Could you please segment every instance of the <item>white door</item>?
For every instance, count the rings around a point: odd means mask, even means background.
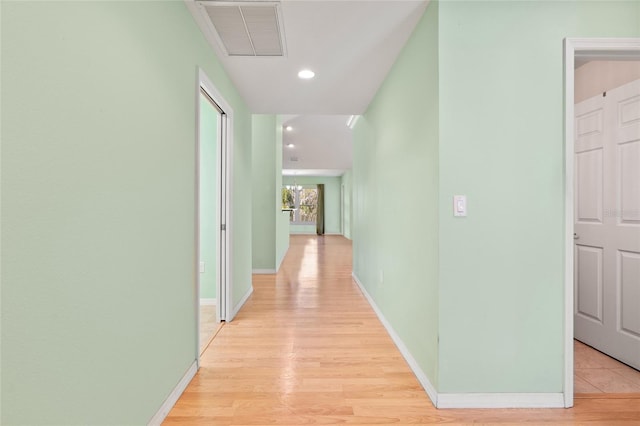
[[[575,243],[574,257],[575,303],[575,338],[640,370],[640,79],[578,104],[575,108]]]

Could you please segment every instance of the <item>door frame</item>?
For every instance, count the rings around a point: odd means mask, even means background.
[[[221,109],[220,130],[220,136],[217,141],[217,179],[216,186],[219,190],[218,197],[221,204],[217,211],[216,218],[217,224],[226,226],[218,226],[216,234],[217,260],[216,271],[218,275],[216,294],[216,318],[218,322],[231,320],[232,294],[232,239],[233,235],[232,218],[232,174],[234,131],[234,117],[233,110],[203,70],[198,67],[197,71],[195,93],[195,109],[196,113],[195,132],[196,137],[195,148],[195,246],[196,259],[194,267],[195,273],[196,360],[199,369],[200,363],[200,344],[199,340],[200,322],[200,281],[199,264],[200,228],[199,224],[200,202],[199,196],[200,182],[200,102],[201,90]]]
[[[565,154],[565,168],[564,172],[565,182],[565,255],[564,312],[564,404],[566,408],[572,407],[574,398],[574,354],[573,350],[574,330],[574,240],[573,236],[574,228],[574,85],[574,62],[576,56],[593,59],[610,60],[628,58],[632,56],[640,55],[640,38],[565,38],[564,43],[564,101],[565,111],[564,120],[565,134],[564,138]]]

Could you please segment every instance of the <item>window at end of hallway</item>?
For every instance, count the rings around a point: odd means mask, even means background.
[[[287,185],[282,188],[282,209],[292,209],[290,213],[290,220],[291,224],[306,225],[315,225],[317,217],[317,201],[318,199],[317,188],[313,187],[298,186],[292,185]]]

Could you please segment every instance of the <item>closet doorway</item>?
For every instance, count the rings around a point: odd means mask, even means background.
[[[197,353],[198,360],[226,319],[231,295],[229,283],[229,240],[230,236],[228,175],[229,165],[229,147],[233,134],[229,130],[232,122],[231,109],[202,70],[199,70],[197,92],[197,121],[196,168],[197,172],[196,215],[197,289],[196,293]]]
[[[573,406],[574,391],[583,395],[590,393],[637,393],[640,389],[640,318],[640,181],[640,48],[640,39],[567,39],[565,43],[566,73],[566,136],[565,140],[566,178],[566,250],[566,287],[565,406]]]

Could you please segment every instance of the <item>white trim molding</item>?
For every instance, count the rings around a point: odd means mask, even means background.
[[[216,187],[221,190],[222,208],[217,210],[216,223],[226,225],[224,232],[219,227],[216,233],[216,246],[221,248],[217,255],[217,270],[220,276],[217,286],[217,294],[220,299],[216,313],[216,320],[225,320],[233,299],[232,294],[233,271],[231,267],[233,263],[233,235],[232,212],[233,208],[231,196],[233,189],[233,180],[234,112],[232,108],[209,78],[203,69],[196,67],[196,80],[197,80],[195,97],[196,123],[196,189],[195,196],[199,203],[199,152],[200,136],[199,132],[200,106],[200,94],[202,89],[211,98],[221,113],[217,149],[217,170],[221,173],[217,173]],[[196,205],[196,242],[199,241],[199,204]],[[197,296],[200,290],[199,274],[198,273],[197,286]],[[199,244],[196,244],[196,250],[199,260]],[[187,1],[187,6],[195,4],[191,1]]]
[[[564,408],[564,393],[439,393],[413,357],[405,344],[384,316],[357,276],[352,272],[353,279],[360,289],[404,358],[436,408],[440,409],[453,408]]]
[[[253,269],[252,272],[252,274],[275,274],[277,271],[274,269]]]
[[[275,272],[277,273],[280,269],[288,251],[288,247],[287,249],[283,254],[279,260],[277,260],[276,267],[276,268]]]
[[[253,288],[254,287],[250,286],[246,293],[234,308],[233,311],[227,321],[230,321],[234,319],[237,314],[244,305],[249,298],[253,292]]]
[[[317,232],[305,231],[299,231],[299,232],[292,229],[290,232],[290,235],[309,235],[318,236]],[[319,236],[345,236],[341,233],[334,233],[326,232],[323,234]],[[292,227],[297,225],[292,225]],[[299,225],[302,226],[304,225]]]
[[[164,420],[197,372],[198,367],[197,365],[197,361],[194,361],[181,379],[177,384],[173,390],[168,396],[155,414],[148,423],[149,426],[160,426]]]
[[[215,306],[217,303],[217,299],[215,298],[200,298],[200,306],[211,306],[211,305]]]
[[[419,366],[402,340],[385,317],[356,275],[352,273],[353,280],[358,286],[392,339],[395,344],[431,400],[433,404],[437,407],[437,403],[438,393],[424,372]]]
[[[565,38],[564,43],[564,100],[565,112],[564,118],[565,136],[564,140],[565,162],[564,174],[565,188],[565,219],[564,240],[565,244],[564,275],[564,378],[563,389],[564,407],[568,408],[574,405],[574,355],[573,351],[574,325],[574,242],[573,234],[574,230],[574,90],[575,56],[591,60],[597,59],[616,60],[640,57],[640,38]]]
[[[564,408],[564,397],[563,393],[454,393],[438,393],[437,408],[542,408]]]

